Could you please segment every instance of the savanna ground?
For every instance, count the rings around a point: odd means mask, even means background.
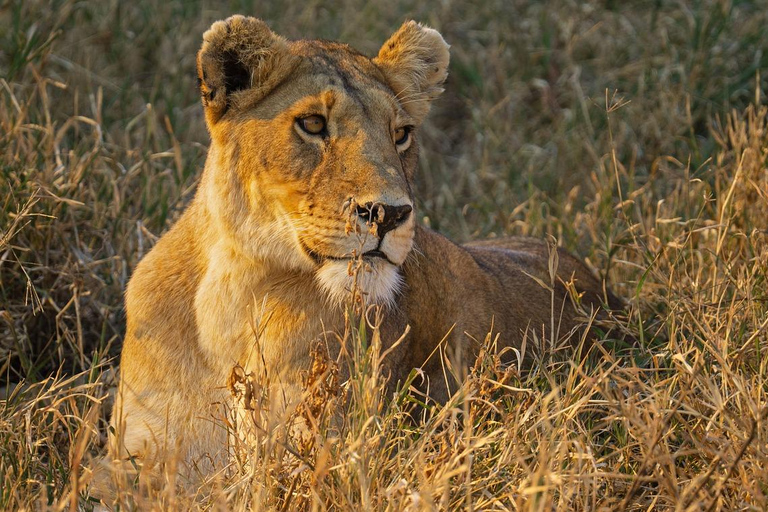
[[[347,335],[359,348],[356,376],[347,384],[345,424],[330,426],[324,411],[339,404],[330,385],[314,406],[321,418],[314,444],[287,458],[281,436],[265,432],[251,463],[197,489],[128,484],[119,499],[122,508],[408,510],[763,510],[768,509],[768,115],[768,5],[749,1],[531,2],[499,0],[426,2],[415,8],[401,2],[239,2],[10,0],[0,10],[0,510],[89,508],[89,468],[104,450],[109,391],[114,385],[123,330],[122,292],[134,266],[177,217],[194,192],[208,142],[196,88],[194,60],[203,32],[213,21],[237,12],[261,17],[286,37],[341,39],[370,55],[408,17],[436,27],[453,47],[449,81],[423,132],[417,209],[424,222],[458,240],[512,234],[548,236],[585,259],[628,303],[628,317],[616,323],[639,342],[631,349],[607,340],[598,356],[577,363],[557,354],[539,359],[524,375],[484,355],[454,400],[421,423],[405,419],[409,393],[392,402],[381,397],[375,357],[354,328]]]

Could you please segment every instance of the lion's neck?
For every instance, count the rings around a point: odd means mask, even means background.
[[[237,240],[216,231],[216,224],[208,222],[208,231],[204,232],[207,264],[195,297],[195,307],[201,346],[225,373],[236,363],[250,371],[263,367],[273,374],[282,374],[281,380],[299,379],[297,371],[309,365],[309,344],[321,338],[324,329],[334,330],[343,317],[337,309],[329,306],[325,293],[319,289],[313,273],[302,269],[289,268],[281,257],[254,257],[253,253],[242,249]]]

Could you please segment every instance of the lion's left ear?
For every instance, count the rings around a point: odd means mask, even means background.
[[[384,44],[373,62],[381,69],[405,110],[414,118],[417,123],[421,123],[429,110],[431,101],[443,91],[442,85],[447,77],[449,60],[449,46],[437,31],[412,21],[407,21]]]
[[[236,15],[213,24],[203,37],[203,43],[197,57],[198,79],[207,122],[211,128],[231,107],[237,106],[238,92],[249,90],[248,101],[252,102],[265,95],[281,81],[293,68],[297,58],[289,52],[289,43],[283,38],[273,33],[263,21],[255,18]]]

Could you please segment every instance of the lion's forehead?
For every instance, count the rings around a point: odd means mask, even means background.
[[[330,70],[345,74],[347,79],[360,81],[369,86],[387,87],[384,77],[379,68],[368,58],[347,45],[333,42],[319,41],[301,41],[296,43],[297,47],[295,53],[318,68],[317,71]]]
[[[380,70],[371,60],[345,45],[320,41],[303,42],[297,54],[301,56],[304,63],[298,70],[299,74],[305,79],[313,81],[320,87],[330,87],[340,89],[349,97],[363,104],[368,101],[370,96],[387,96],[394,98],[394,93],[385,80]]]

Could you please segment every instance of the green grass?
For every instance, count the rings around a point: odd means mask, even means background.
[[[417,211],[426,223],[457,240],[514,234],[553,237],[590,263],[631,306],[623,328],[642,342],[634,351],[609,350],[598,360],[578,363],[547,356],[524,376],[503,368],[490,355],[481,359],[455,399],[421,423],[406,419],[407,404],[419,398],[405,392],[394,402],[384,401],[370,351],[353,359],[362,369],[349,385],[350,414],[341,427],[324,415],[315,441],[294,459],[284,457],[278,437],[265,437],[254,466],[198,490],[144,489],[122,499],[124,508],[238,508],[550,510],[646,509],[762,510],[768,507],[768,383],[768,108],[768,11],[761,2],[544,2],[500,1],[408,4],[358,1],[227,3],[166,1],[98,2],[11,0],[0,12],[0,510],[87,507],[89,466],[104,450],[109,399],[123,333],[122,294],[134,266],[178,216],[194,191],[208,143],[196,86],[194,59],[204,31],[212,22],[236,12],[262,17],[285,37],[340,39],[371,55],[406,17],[437,27],[452,46],[449,82],[423,129]],[[331,410],[341,397],[321,396],[318,411]]]

